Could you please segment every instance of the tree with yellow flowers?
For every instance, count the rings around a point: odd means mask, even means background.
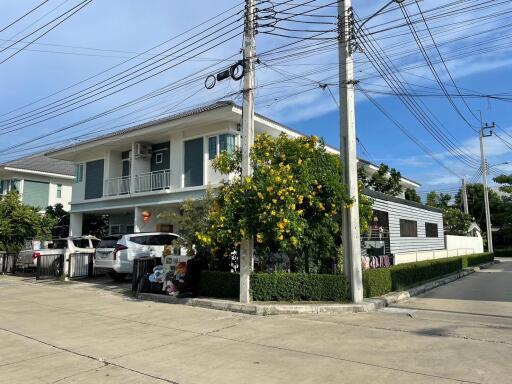
[[[257,137],[251,151],[252,177],[240,178],[240,151],[220,154],[214,162],[215,169],[224,174],[234,175],[220,190],[215,202],[208,211],[209,229],[197,235],[200,241],[213,249],[235,250],[242,238],[253,236],[258,254],[277,252],[287,253],[290,261],[290,268],[294,271],[306,271],[331,272],[337,263],[340,232],[340,218],[342,206],[351,203],[341,179],[342,166],[338,156],[327,152],[324,143],[315,136],[291,138],[283,134],[276,138],[263,134]],[[368,201],[364,199],[362,211],[371,216],[371,208]]]

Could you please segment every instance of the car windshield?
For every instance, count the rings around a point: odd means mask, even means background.
[[[89,239],[74,239],[72,240],[75,247],[82,248],[90,248],[89,241]]]
[[[116,243],[117,243],[121,236],[110,236],[102,239],[101,240],[98,245],[97,248],[115,248]]]
[[[130,236],[129,240],[140,245],[157,246],[171,245],[177,237],[176,235],[166,234],[160,234],[156,235],[144,235]]]
[[[63,249],[67,248],[68,244],[66,239],[62,239],[60,240],[53,240],[53,244],[48,248],[59,249]]]

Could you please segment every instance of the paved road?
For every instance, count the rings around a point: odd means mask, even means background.
[[[507,261],[453,283],[380,312],[354,315],[319,315],[258,317],[177,305],[133,301],[125,292],[125,288],[100,282],[71,284],[35,283],[21,278],[0,276],[0,383],[309,383],[512,383],[512,261]]]

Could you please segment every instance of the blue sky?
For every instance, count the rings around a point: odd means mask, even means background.
[[[241,2],[224,0],[211,1],[129,0],[94,0],[91,4],[13,58],[0,65],[0,121],[11,118],[93,84],[89,81],[28,108],[12,111],[116,65],[220,13],[219,19],[237,12],[241,7],[222,13]],[[0,131],[0,162],[47,146],[62,145],[84,135],[97,135],[135,122],[224,97],[240,101],[240,83],[231,80],[219,83],[211,92],[203,88],[203,76],[182,88],[129,109],[50,135],[53,131],[114,107],[165,85],[172,85],[182,78],[193,79],[192,73],[239,60],[242,41],[241,28],[215,41],[218,46],[147,81],[58,117],[11,132]],[[474,176],[477,171],[451,156],[418,122],[396,97],[391,95],[382,79],[372,76],[375,72],[363,53],[355,53],[356,78],[361,80],[360,86],[373,91],[372,96],[457,176],[441,167],[414,144],[359,92],[357,96],[357,134],[369,153],[358,147],[360,157],[389,164],[423,185],[422,191],[434,189],[452,192],[459,183],[458,176]],[[324,137],[327,143],[337,147],[339,140],[337,107],[329,91],[319,88],[317,83],[327,83],[337,100],[336,70],[337,52],[333,41],[317,40],[319,48],[325,43],[326,51],[280,60],[278,56],[262,55],[257,74],[257,111],[305,133]],[[505,20],[512,6],[498,1],[493,7],[472,11],[475,0],[465,0],[468,11],[448,17],[434,18],[428,22],[444,59],[454,57],[447,66],[458,87],[466,94],[509,94],[512,83],[510,38],[512,30]],[[402,74],[417,93],[442,93],[425,63],[408,28],[402,28],[374,34],[377,40],[398,67],[413,67]],[[478,135],[461,119],[444,96],[419,97],[442,124],[442,131],[471,157],[479,158]],[[76,4],[80,0],[51,0],[21,22],[0,33],[0,61],[15,50],[5,48],[10,41],[18,39]],[[465,97],[469,107],[476,115],[481,111],[486,122],[495,121],[500,127],[496,132],[512,144],[512,116],[509,102],[471,97]],[[42,1],[0,2],[0,29]],[[495,137],[485,139],[490,165],[512,160],[511,150]],[[366,26],[373,32],[395,24],[404,16],[394,4],[393,9],[371,20]],[[257,37],[257,51],[261,53],[288,43],[293,39],[261,33]],[[361,0],[353,2],[357,16],[364,19],[387,1]],[[451,4],[453,0],[434,0],[419,3],[428,17],[430,9]],[[434,67],[452,95],[456,93],[444,66],[436,63]],[[104,79],[149,57],[145,54],[95,79]],[[458,97],[455,104],[472,124],[478,124]],[[416,25],[422,42],[427,45],[432,43],[419,20]],[[335,7],[329,6],[316,10],[316,14],[335,16]],[[305,29],[335,28],[333,26],[295,23]],[[41,136],[45,136],[13,150],[4,151],[9,147]],[[415,4],[407,0],[407,8],[412,15],[418,12]],[[199,36],[197,44],[208,42],[209,34]],[[512,172],[512,165],[501,165],[499,169]],[[334,2],[315,0],[312,4],[327,5]],[[175,41],[162,45],[161,50],[180,41],[178,36]],[[413,52],[407,56],[394,55],[402,50]],[[437,57],[434,48],[429,47],[429,57]],[[490,15],[472,24],[477,15]],[[192,43],[192,32],[182,37]],[[489,46],[483,47],[482,41],[489,41]],[[313,20],[335,20],[327,17]],[[303,37],[300,32],[289,32]]]

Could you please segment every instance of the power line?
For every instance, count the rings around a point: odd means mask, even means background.
[[[50,0],[45,0],[27,12],[10,23],[6,26],[1,29],[0,28],[0,33],[6,30],[32,13],[38,9]]]

